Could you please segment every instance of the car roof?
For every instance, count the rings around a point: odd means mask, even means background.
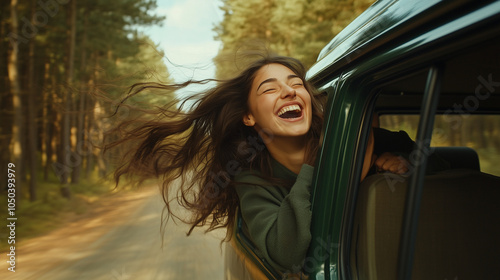
[[[496,2],[492,1],[462,0],[456,1],[422,0],[417,1],[411,0],[380,0],[376,2],[344,29],[324,47],[320,53],[317,61],[308,72],[307,78],[316,85],[321,85],[326,76],[330,76],[342,69],[345,65],[350,64],[361,58],[369,52],[381,46],[389,44],[406,36],[417,29],[422,29],[426,23],[444,18],[453,10],[458,15],[460,10],[474,10],[489,3]]]

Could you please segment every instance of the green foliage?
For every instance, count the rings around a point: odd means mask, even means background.
[[[235,58],[236,52],[244,53],[248,51],[270,51],[282,55],[298,58],[308,67],[313,64],[322,48],[338,33],[371,4],[373,0],[224,0],[221,8],[224,13],[224,20],[214,29],[217,33],[217,38],[224,44],[215,60],[217,67],[217,77],[222,78],[230,76],[238,67]]]
[[[101,175],[111,172],[108,164],[98,148],[102,145],[102,135],[111,125],[137,117],[137,112],[131,109],[121,113],[118,118],[109,118],[116,111],[116,105],[126,96],[132,84],[144,82],[173,82],[163,61],[163,53],[153,41],[138,30],[147,26],[161,24],[165,18],[154,14],[157,0],[123,0],[109,1],[105,0],[67,1],[46,0],[38,1],[19,0],[15,10],[18,17],[18,30],[12,30],[10,1],[4,1],[0,6],[0,118],[9,120],[0,124],[0,144],[4,147],[10,147],[14,119],[21,119],[20,135],[36,135],[35,149],[27,149],[27,137],[21,138],[22,162],[19,166],[20,181],[37,180],[38,186],[26,183],[22,190],[23,196],[58,204],[60,194],[59,185],[53,194],[47,195],[44,189],[52,189],[51,184],[45,184],[54,173],[54,166],[65,172],[62,181],[71,178],[72,185],[69,189],[73,191],[77,189],[79,179],[98,169]],[[15,43],[20,48],[16,67],[20,70],[16,78],[21,86],[21,112],[20,117],[13,115],[14,110],[7,69],[8,56]],[[176,97],[172,91],[163,90],[158,92],[148,91],[129,100],[135,104],[150,109],[151,105],[168,103]],[[11,152],[1,152],[0,165],[4,166],[11,161]],[[45,170],[36,180],[31,169]],[[37,165],[34,169],[29,163],[35,154]],[[33,122],[28,124],[28,112],[34,112]],[[74,48],[70,41],[74,34]],[[42,208],[38,213],[46,213]],[[33,15],[38,15],[33,21]],[[1,180],[6,175],[0,175]]]

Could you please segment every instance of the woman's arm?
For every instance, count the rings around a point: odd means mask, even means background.
[[[403,157],[393,153],[391,151],[410,153],[414,142],[409,138],[405,132],[392,132],[378,128],[372,128],[370,133],[364,160],[361,181],[366,177],[372,167],[376,167],[377,172],[384,172],[386,171],[397,174],[403,174],[408,172],[408,161]],[[377,135],[376,137],[374,131],[375,131]]]
[[[311,238],[310,228],[311,217],[310,189],[314,167],[304,164],[294,184],[289,191],[284,188],[272,186],[256,175],[248,175],[238,181],[255,185],[242,184],[236,187],[240,202],[240,210],[252,240],[260,252],[271,265],[281,271],[289,271],[300,270],[308,249]]]
[[[373,129],[371,129],[370,132],[367,146],[364,159],[362,173],[361,177],[361,181],[366,177],[374,162],[376,158],[376,156],[374,153],[374,138]]]

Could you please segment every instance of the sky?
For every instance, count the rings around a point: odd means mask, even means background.
[[[213,40],[216,34],[213,30],[215,24],[221,21],[223,17],[223,13],[219,7],[223,4],[218,0],[157,0],[158,8],[153,13],[160,15],[166,16],[166,19],[161,27],[149,27],[144,31],[165,53],[165,61],[169,72],[176,82],[182,82],[191,79],[215,78],[215,67],[212,60],[216,55],[221,45],[219,41]],[[196,89],[191,88],[183,91],[195,91]]]

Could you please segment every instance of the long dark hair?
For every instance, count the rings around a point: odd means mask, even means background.
[[[177,218],[172,208],[172,202],[177,202],[193,214],[190,218],[181,220],[191,225],[188,236],[195,227],[209,225],[207,231],[225,227],[229,228],[225,239],[229,239],[239,201],[235,189],[234,176],[243,170],[253,169],[259,171],[263,176],[272,178],[270,165],[271,157],[256,130],[243,124],[243,117],[248,111],[248,95],[257,70],[266,65],[276,63],[286,66],[303,79],[305,87],[311,95],[313,118],[308,137],[309,141],[308,148],[313,152],[317,151],[322,124],[322,109],[314,89],[305,79],[306,70],[299,60],[283,56],[266,55],[253,63],[234,78],[226,80],[216,80],[216,85],[197,96],[185,98],[179,106],[170,106],[157,112],[157,118],[137,125],[132,121],[123,123],[113,130],[112,133],[120,132],[120,139],[107,145],[106,149],[128,142],[136,143],[115,172],[115,179],[117,183],[122,175],[132,175],[144,178],[152,176],[162,176],[163,184],[161,189],[163,198],[166,204],[167,219],[173,216]],[[172,86],[157,84],[135,84],[131,96],[150,88],[171,90]],[[187,102],[197,98],[187,112],[182,109]],[[181,182],[176,190],[174,182]],[[189,82],[176,87],[187,86]]]

